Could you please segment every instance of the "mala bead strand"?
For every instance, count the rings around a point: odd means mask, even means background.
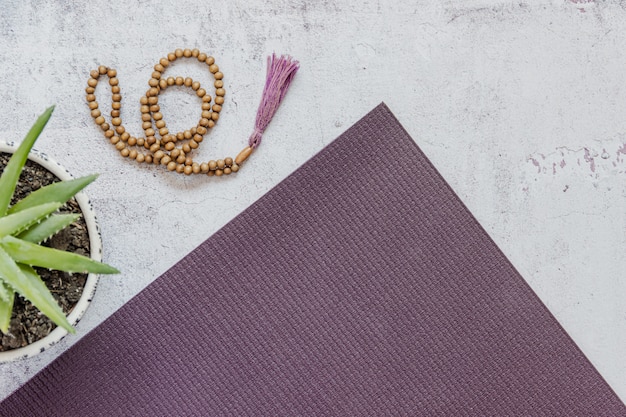
[[[268,67],[266,83],[255,121],[255,127],[248,144],[235,158],[229,157],[201,163],[195,162],[191,156],[193,150],[197,149],[210,129],[217,124],[224,101],[225,93],[223,75],[213,57],[194,49],[185,48],[170,52],[156,64],[148,82],[148,90],[140,100],[140,110],[144,137],[134,137],[127,132],[122,123],[121,114],[121,103],[122,97],[116,70],[102,65],[91,72],[85,89],[88,106],[96,124],[102,129],[104,135],[119,152],[122,157],[129,158],[139,163],[162,165],[169,171],[185,174],[204,174],[210,176],[220,176],[238,172],[241,165],[245,162],[260,143],[264,131],[274,115],[299,67],[299,63],[288,56],[277,57],[275,54],[268,58]],[[170,132],[161,112],[158,99],[161,92],[172,86],[191,88],[201,100],[201,117],[196,126],[175,134]],[[214,77],[215,99],[196,81],[189,77],[165,77],[164,73],[171,63],[182,58],[194,58],[208,66],[208,70]],[[95,90],[101,77],[107,77],[111,91],[111,101],[110,122],[107,122],[96,101]]]
[[[195,49],[177,49],[160,60],[154,67],[145,96],[140,99],[140,108],[144,137],[135,137],[130,135],[123,126],[121,116],[121,94],[116,70],[105,66],[99,66],[97,70],[91,71],[86,90],[86,98],[91,114],[95,122],[103,131],[105,136],[123,157],[132,159],[140,163],[149,163],[165,166],[167,170],[187,175],[196,174],[214,175],[219,176],[239,171],[242,160],[236,163],[232,157],[200,163],[194,162],[190,155],[193,150],[198,148],[208,131],[216,125],[224,102],[225,91],[222,73],[212,57]],[[196,126],[181,132],[171,134],[160,110],[158,95],[170,86],[175,86],[191,88],[202,101],[201,118]],[[171,63],[180,58],[195,58],[206,64],[214,79],[215,101],[198,82],[189,77],[164,77],[163,73]],[[102,76],[108,77],[112,95],[110,124],[106,122],[95,96],[95,89]]]

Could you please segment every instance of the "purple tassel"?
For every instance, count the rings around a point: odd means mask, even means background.
[[[283,99],[294,76],[299,68],[299,63],[291,57],[283,55],[278,57],[274,54],[268,57],[268,65],[266,82],[260,104],[257,112],[254,131],[249,139],[249,146],[253,148],[258,147],[261,141],[263,133],[269,124]]]

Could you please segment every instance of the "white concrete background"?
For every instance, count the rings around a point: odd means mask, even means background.
[[[207,2],[200,0],[157,2],[111,0],[107,2],[3,0],[0,6],[0,100],[0,139],[20,140],[39,113],[54,102],[58,108],[37,146],[78,175],[101,172],[99,180],[88,188],[101,222],[107,262],[122,269],[122,275],[102,278],[93,304],[73,336],[36,358],[0,366],[0,399],[6,396],[186,254],[274,186],[380,102],[384,100],[497,243],[618,394],[626,399],[626,3],[614,1],[550,0],[530,2],[491,0],[305,2],[293,0]],[[125,125],[130,132],[140,133],[138,98],[145,92],[152,67],[160,57],[178,47],[197,47],[215,56],[224,73],[228,93],[221,120],[199,152],[204,159],[236,153],[246,143],[264,82],[265,56],[273,51],[290,53],[299,59],[302,67],[282,108],[267,132],[262,145],[237,176],[216,180],[198,176],[187,178],[121,159],[94,124],[85,105],[84,90],[89,71],[101,64],[117,67],[122,90]],[[187,93],[170,91],[163,95],[163,114],[173,130],[191,127],[199,112],[198,100]],[[210,86],[208,73],[199,65],[179,63],[168,74],[189,74]],[[108,104],[109,91],[98,89],[101,104]]]

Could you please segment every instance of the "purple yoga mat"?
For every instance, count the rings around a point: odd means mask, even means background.
[[[184,258],[0,405],[1,416],[399,416],[403,415],[446,416],[626,416],[626,408],[521,277],[385,106],[380,105],[280,184]]]

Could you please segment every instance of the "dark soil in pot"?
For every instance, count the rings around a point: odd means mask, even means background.
[[[31,304],[20,296],[16,295],[8,334],[0,333],[0,352],[23,347],[41,339],[46,336],[57,326]],[[65,313],[69,313],[80,298],[87,278],[87,274],[69,274],[65,272],[36,268],[39,274]],[[54,236],[43,245],[57,249],[74,252],[88,257],[90,252],[88,230],[84,219],[82,215],[77,221]],[[60,180],[56,176],[38,164],[28,160],[22,172],[13,199],[12,204],[39,188]],[[60,211],[67,213],[82,213],[78,204],[73,198]],[[0,173],[3,171],[11,155],[4,153],[0,153]]]

